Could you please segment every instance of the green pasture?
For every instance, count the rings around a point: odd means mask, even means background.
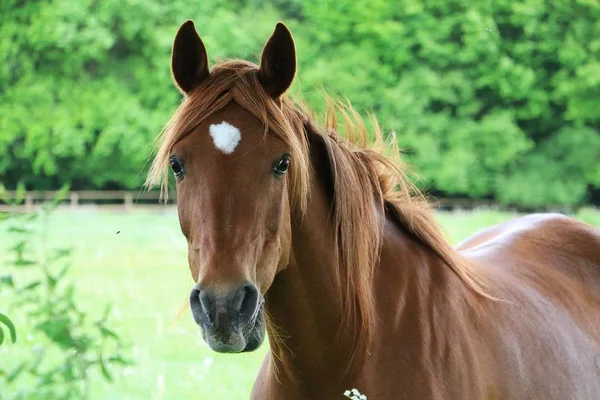
[[[240,355],[221,355],[211,352],[202,340],[199,331],[188,312],[177,318],[179,312],[186,303],[188,294],[193,283],[188,271],[186,242],[180,232],[175,209],[159,211],[137,211],[130,213],[91,211],[58,211],[45,222],[44,234],[39,237],[39,245],[52,246],[68,246],[73,249],[74,263],[70,278],[77,283],[77,299],[95,314],[101,314],[106,303],[112,304],[111,327],[118,331],[129,348],[129,354],[136,364],[116,371],[112,385],[98,376],[92,380],[91,392],[93,399],[123,400],[128,399],[152,400],[157,399],[247,399],[261,361],[267,349],[266,345],[255,353]],[[489,225],[511,218],[512,214],[489,211],[440,213],[439,218],[451,241],[455,243],[470,234]],[[20,355],[31,351],[38,338],[28,332],[27,322],[18,315],[13,315],[19,334],[17,345],[5,345],[0,348],[0,362],[4,365],[16,364]],[[588,209],[579,212],[576,217],[600,227],[600,212]],[[0,224],[0,257],[11,241],[5,229]]]

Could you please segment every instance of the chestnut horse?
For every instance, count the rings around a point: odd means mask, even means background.
[[[177,182],[177,204],[181,229],[188,242],[189,267],[196,284],[190,294],[191,311],[208,345],[217,352],[232,353],[256,350],[268,333],[270,349],[260,370],[251,395],[255,399],[341,399],[345,390],[355,388],[372,400],[397,399],[545,399],[600,399],[600,230],[560,215],[529,215],[486,230],[453,249],[435,223],[432,209],[407,178],[395,148],[384,140],[374,119],[369,142],[366,125],[349,105],[330,102],[324,126],[318,125],[307,109],[285,95],[296,74],[295,44],[287,27],[279,23],[263,49],[260,66],[240,60],[222,62],[209,70],[207,52],[191,20],[184,23],[176,34],[172,54],[172,74],[184,100],[162,133],[147,184],[167,184],[169,167]]]

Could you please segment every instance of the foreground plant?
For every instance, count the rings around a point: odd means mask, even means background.
[[[10,319],[5,315],[1,313],[0,314],[0,345],[2,345],[5,339],[5,334],[1,324],[4,324],[9,330],[12,343],[16,343],[16,331],[14,325]]]
[[[10,304],[17,331],[24,331],[33,348],[18,354],[18,362],[8,369],[0,369],[0,383],[3,395],[9,395],[11,399],[82,399],[88,397],[90,378],[97,372],[107,380],[112,381],[110,367],[128,365],[129,361],[123,356],[121,340],[117,332],[108,326],[109,306],[100,318],[92,320],[88,314],[78,303],[73,282],[68,277],[72,254],[70,249],[42,247],[37,253],[33,244],[38,242],[39,234],[44,232],[44,221],[69,190],[65,187],[53,202],[45,206],[38,212],[28,214],[4,213],[0,219],[6,227],[12,241],[8,251],[9,257],[1,266],[0,292],[2,301]],[[8,327],[13,343],[16,339],[14,323],[5,315],[0,314],[0,322]],[[5,192],[0,189],[4,203],[19,202],[19,196],[14,200],[8,199]],[[42,222],[41,232],[35,232],[33,222]],[[16,319],[14,314],[25,318]]]

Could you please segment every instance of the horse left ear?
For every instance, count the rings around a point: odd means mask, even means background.
[[[279,22],[264,48],[262,53],[261,62],[258,74],[259,81],[265,90],[272,98],[277,99],[289,88],[295,76],[296,70],[296,57],[294,41],[291,32],[283,23]]]

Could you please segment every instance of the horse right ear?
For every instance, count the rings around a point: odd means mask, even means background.
[[[176,34],[172,50],[171,65],[172,73],[176,84],[183,94],[187,94],[203,82],[209,76],[208,59],[205,47],[196,30],[192,20],[187,20],[181,25]]]

